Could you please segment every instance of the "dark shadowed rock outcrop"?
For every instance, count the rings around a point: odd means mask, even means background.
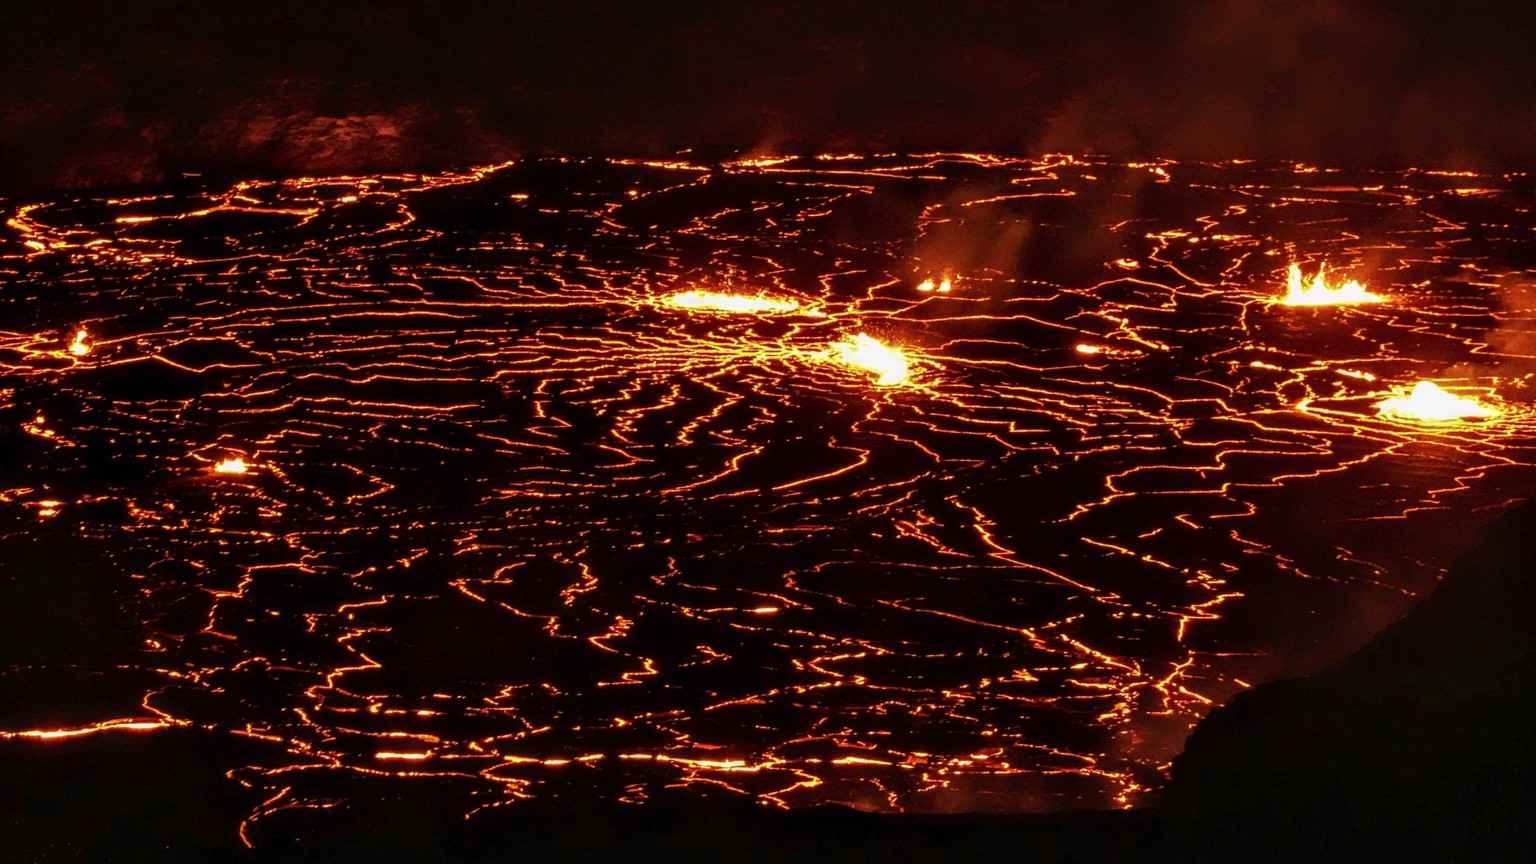
[[[1178,760],[1161,806],[1177,844],[1233,861],[1361,860],[1480,861],[1513,860],[1524,846],[1535,849],[1536,767],[1536,502],[1528,502],[1489,527],[1482,545],[1453,568],[1441,585],[1417,608],[1337,666],[1306,678],[1261,685],[1217,709],[1198,726]]]

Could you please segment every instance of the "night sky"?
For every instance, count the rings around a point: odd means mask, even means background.
[[[58,0],[9,7],[0,37],[0,189],[150,182],[185,172],[284,174],[464,166],[543,152],[662,155],[693,148],[695,153],[961,150],[1018,153],[1099,151],[1119,156],[1290,158],[1321,162],[1480,168],[1528,164],[1536,131],[1536,6],[1491,0],[1453,4],[1375,0],[1140,0],[905,3],[867,0],[764,2],[384,2],[207,2],[155,0],[116,4]]]

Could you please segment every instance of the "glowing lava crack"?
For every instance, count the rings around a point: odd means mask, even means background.
[[[405,777],[447,814],[535,799],[584,805],[726,793],[785,808],[837,803],[884,812],[1122,807],[1158,784],[1193,723],[1250,683],[1317,661],[1305,646],[1358,644],[1430,588],[1467,538],[1536,482],[1536,423],[1513,385],[1533,373],[1528,180],[1415,172],[1328,172],[1308,166],[935,155],[781,157],[722,164],[545,158],[449,174],[325,177],[0,204],[0,560],[24,561],[56,542],[91,597],[77,609],[53,609],[78,590],[26,590],[14,615],[113,627],[91,663],[28,661],[9,691],[37,701],[15,716],[68,716],[0,737],[68,742],[186,726],[233,738],[255,801],[251,834],[295,811],[397,794]],[[1287,302],[1375,304],[1314,314],[1284,306],[1273,283],[1285,261],[1367,264],[1380,294],[1291,267]],[[83,674],[104,700],[52,706],[50,693],[79,693]],[[1420,382],[1411,393],[1385,394],[1383,381]],[[1475,217],[1455,190],[1477,185]]]

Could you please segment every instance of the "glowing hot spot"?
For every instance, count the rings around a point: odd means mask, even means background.
[[[1320,266],[1318,272],[1309,283],[1304,283],[1299,265],[1292,263],[1289,268],[1288,274],[1287,293],[1280,301],[1286,305],[1300,306],[1340,305],[1384,302],[1385,298],[1368,291],[1358,281],[1350,280],[1336,286],[1329,286],[1324,267]]]
[[[90,352],[90,347],[87,341],[88,334],[86,330],[82,329],[78,331],[68,349],[71,354],[75,356],[82,356]]]
[[[947,293],[951,291],[953,287],[953,283],[950,277],[946,276],[937,282],[931,278],[923,281],[917,286],[917,290],[924,292],[930,292]]]
[[[844,340],[836,346],[839,358],[843,363],[877,374],[876,383],[882,386],[900,385],[909,382],[908,360],[903,353],[863,333]]]
[[[678,308],[734,313],[782,313],[797,310],[800,304],[795,300],[774,298],[761,295],[753,296],[694,290],[675,294],[667,298],[667,303]]]
[[[215,464],[212,470],[217,473],[226,474],[244,474],[248,472],[249,468],[243,458],[237,457],[226,459]]]
[[[1430,422],[1443,422],[1461,420],[1482,420],[1496,418],[1499,412],[1472,399],[1451,394],[1430,381],[1419,381],[1406,396],[1400,392],[1378,403],[1377,407],[1382,414],[1401,419]]]

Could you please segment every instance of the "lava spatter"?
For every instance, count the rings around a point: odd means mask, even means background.
[[[866,334],[860,333],[840,341],[835,348],[836,355],[844,364],[873,374],[876,384],[887,387],[905,384],[910,381],[910,364],[904,352]]]
[[[1494,419],[1500,415],[1497,410],[1472,398],[1454,395],[1431,381],[1420,381],[1410,389],[1388,397],[1377,404],[1378,409],[1383,415],[1404,420],[1430,422],[1444,422]]]
[[[1304,280],[1300,266],[1294,263],[1289,266],[1286,292],[1279,301],[1288,306],[1325,306],[1382,303],[1385,298],[1369,291],[1358,281],[1348,280],[1332,285],[1326,275],[1326,267],[1320,266],[1310,281]]]

